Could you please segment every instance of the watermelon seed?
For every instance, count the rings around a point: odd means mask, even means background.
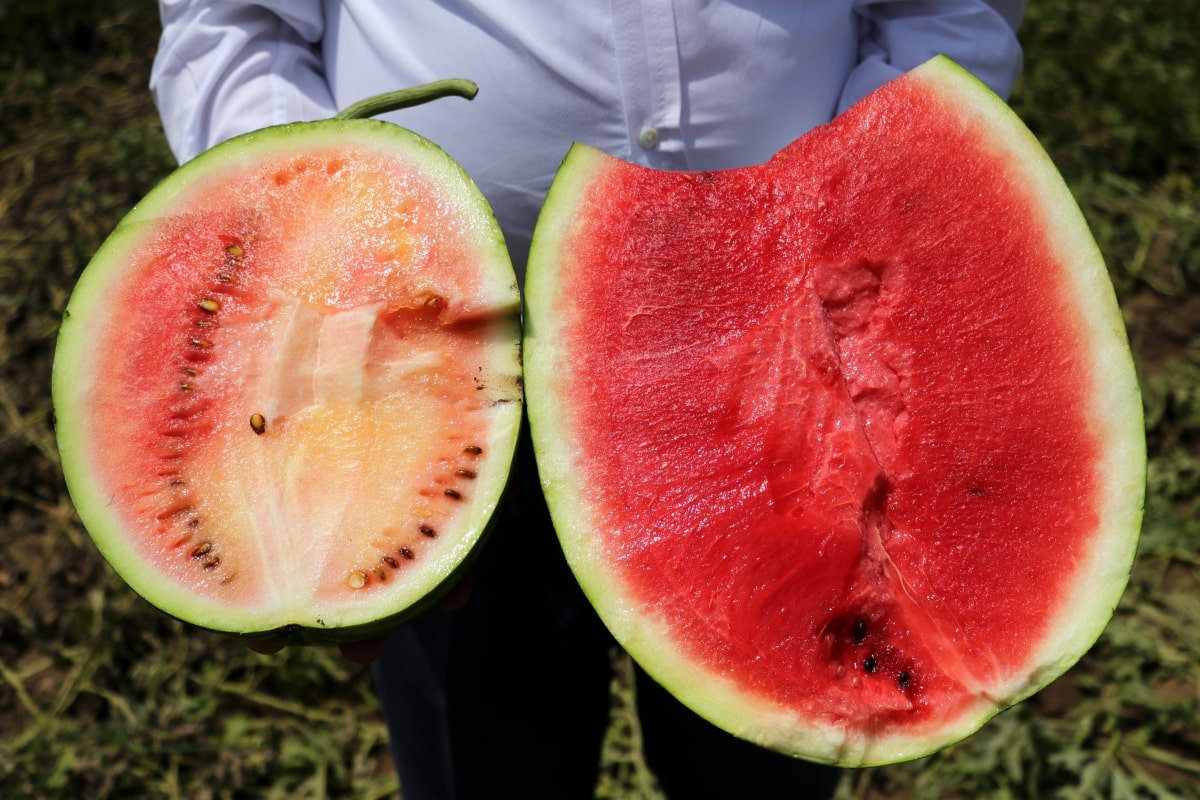
[[[226,272],[222,272],[217,275],[218,281],[226,283],[237,283],[238,279],[236,275]]]
[[[429,526],[425,525],[419,526],[419,531],[426,536],[431,537],[436,537],[436,530]]]
[[[863,664],[864,669],[867,673],[872,674],[876,672],[877,664],[875,657],[873,655],[869,655],[865,660]]]
[[[220,564],[220,556],[212,555],[203,562],[202,565],[204,569],[209,570],[213,569]]]
[[[231,244],[226,247],[227,254],[236,259],[244,255],[244,249],[236,244]]]
[[[181,479],[175,479],[169,482],[169,486],[181,486],[185,485],[185,481]]]
[[[188,382],[184,382],[180,384],[180,389],[184,391],[193,391],[195,387],[192,383]]]
[[[211,347],[212,343],[206,339],[198,338],[194,338],[190,340],[190,345],[195,348],[206,349]]]
[[[911,674],[907,671],[901,671],[897,677],[898,683],[901,689],[906,689],[910,686]]]
[[[193,377],[197,375],[197,371],[193,368],[189,367],[184,367],[182,371],[187,375]]]
[[[264,416],[258,412],[251,415],[249,422],[252,429],[256,434],[261,435],[265,433],[266,429],[266,421]]]
[[[373,571],[376,577],[381,581],[386,581],[388,576],[385,570],[377,566]]]
[[[415,557],[413,553],[408,547],[401,547],[398,551],[399,554],[406,559],[411,560]]]
[[[463,452],[468,454],[477,455],[482,454],[483,451],[482,448],[476,445],[468,445],[463,448]]]
[[[385,555],[380,559],[391,568],[398,568],[398,562],[393,558],[389,555]]]
[[[211,314],[215,314],[220,310],[220,306],[218,302],[210,298],[205,298],[197,303],[197,307],[201,310]]]
[[[862,619],[857,619],[853,628],[853,641],[856,643],[861,643],[865,640],[867,632],[867,625],[866,621]]]
[[[364,587],[367,583],[369,579],[367,574],[364,571],[356,570],[350,573],[348,577],[348,585],[353,589],[359,589]]]
[[[199,518],[193,518],[188,521],[187,526],[191,528],[195,528],[199,526],[201,522]]]
[[[199,558],[211,552],[212,546],[210,542],[203,542],[194,549],[191,554],[193,558]]]
[[[476,478],[476,472],[469,470],[460,468],[456,470],[456,475],[464,478],[471,479]]]
[[[462,496],[460,492],[452,488],[446,488],[443,493],[448,497],[455,500],[461,500]]]

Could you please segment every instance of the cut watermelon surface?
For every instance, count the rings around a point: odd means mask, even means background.
[[[54,399],[64,471],[82,520],[112,565],[147,600],[180,618],[216,630],[301,640],[356,638],[381,629],[419,608],[447,584],[481,539],[506,482],[522,412],[517,289],[501,236],[486,202],[458,166],[430,142],[393,125],[365,119],[284,126],[249,134],[212,150],[176,171],[129,214],[89,264],[67,307],[55,362]]]
[[[568,560],[607,626],[650,674],[703,716],[737,735],[788,754],[858,766],[917,757],[964,737],[1000,711],[1064,673],[1100,635],[1127,582],[1139,528],[1145,459],[1140,399],[1119,311],[1101,258],[1073,199],[1037,142],[1000,100],[947,59],[937,59],[876,92],[827,126],[814,130],[762,165],[715,173],[671,173],[635,166],[577,144],[565,159],[538,224],[529,266],[525,345],[530,420],[543,484]]]

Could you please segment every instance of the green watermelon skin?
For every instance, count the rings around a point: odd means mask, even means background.
[[[1145,461],[1140,399],[1120,314],[1104,264],[1071,195],[1035,139],[997,97],[955,65],[940,57],[887,86],[761,165],[717,173],[668,173],[637,167],[576,144],[563,163],[536,230],[527,286],[525,352],[530,421],[544,487],[568,560],[603,620],[645,669],[696,711],[736,735],[796,756],[852,766],[920,757],[970,734],[997,712],[1036,691],[1070,667],[1100,635],[1126,584],[1139,532]]]

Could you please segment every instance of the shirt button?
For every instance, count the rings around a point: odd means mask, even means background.
[[[658,131],[653,128],[645,128],[639,133],[638,141],[641,147],[646,150],[652,150],[656,148],[660,141],[660,136]]]

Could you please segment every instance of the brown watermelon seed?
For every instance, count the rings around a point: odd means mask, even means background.
[[[194,338],[190,340],[190,346],[201,349],[206,349],[211,348],[212,344],[210,341],[202,338]]]
[[[460,477],[471,479],[476,478],[477,474],[473,471],[461,468],[456,470],[455,474]]]
[[[873,655],[869,655],[865,660],[863,664],[864,669],[867,673],[872,674],[876,672],[877,667],[877,663],[876,659]]]
[[[369,579],[367,573],[360,570],[355,570],[350,573],[348,577],[348,585],[353,589],[359,589],[365,587]]]
[[[398,568],[398,562],[394,558],[389,555],[385,555],[380,559],[391,568]]]
[[[217,313],[220,309],[220,304],[216,300],[209,298],[201,299],[197,304],[198,308],[206,313],[213,314]]]
[[[226,253],[234,258],[238,258],[244,255],[244,249],[240,246],[236,244],[231,244],[226,247]]]
[[[191,528],[195,528],[200,526],[201,522],[200,518],[193,518],[188,521],[187,526]]]
[[[429,526],[424,525],[419,526],[419,531],[426,536],[431,537],[436,537],[437,533],[436,530]]]
[[[907,671],[901,671],[897,678],[900,689],[906,689],[909,687],[911,679],[911,674]]]
[[[211,551],[212,547],[211,543],[206,541],[200,544],[193,550],[191,554],[193,558],[199,558],[207,554]]]
[[[443,493],[448,497],[455,500],[461,500],[462,496],[460,492],[452,488],[446,488]]]
[[[388,576],[385,570],[377,566],[373,571],[376,577],[381,581],[387,581]]]
[[[404,558],[410,560],[414,558],[413,552],[407,547],[399,547],[398,553]]]
[[[180,389],[184,391],[193,391],[195,388],[193,384],[189,382],[184,382],[180,384]]]
[[[482,448],[476,445],[468,445],[463,448],[463,452],[468,454],[477,455],[482,454],[483,451]]]
[[[193,377],[198,374],[197,370],[191,367],[184,366],[182,370],[187,376]]]
[[[220,564],[220,557],[216,555],[211,555],[201,563],[205,570],[212,570]]]
[[[261,413],[255,413],[250,416],[249,424],[255,434],[261,435],[265,433],[266,429],[266,419]]]
[[[237,283],[238,279],[237,275],[226,272],[222,272],[217,275],[218,281],[225,283]]]
[[[853,632],[853,639],[855,643],[860,643],[865,640],[867,632],[867,625],[866,620],[859,619],[854,623]]]

